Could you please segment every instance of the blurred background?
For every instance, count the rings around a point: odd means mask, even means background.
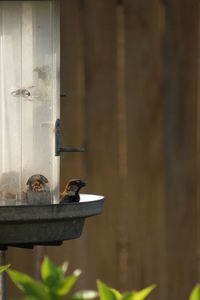
[[[61,0],[61,91],[66,92],[68,96],[61,99],[61,113],[63,146],[85,146],[85,153],[63,154],[61,160],[61,191],[69,178],[82,178],[88,184],[84,192],[105,195],[105,207],[102,215],[87,220],[81,238],[65,242],[59,247],[47,247],[31,250],[10,248],[7,254],[7,261],[13,268],[34,275],[37,270],[37,256],[49,255],[58,265],[67,259],[70,263],[70,270],[81,268],[83,273],[75,289],[95,288],[95,283],[97,278],[122,291],[142,288],[153,283],[157,283],[157,288],[148,299],[162,300],[173,299],[179,300],[186,299],[196,282],[200,281],[200,226],[199,183],[200,110],[199,103],[199,4],[197,0],[97,0]],[[8,281],[8,298],[19,295],[13,284]]]

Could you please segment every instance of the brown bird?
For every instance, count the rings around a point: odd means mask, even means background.
[[[29,192],[30,191],[35,192],[40,192],[49,190],[49,188],[47,186],[48,181],[46,177],[42,175],[38,174],[34,175],[33,175],[28,179],[27,183]]]
[[[60,194],[60,203],[63,204],[68,203],[79,202],[80,199],[79,192],[82,187],[86,186],[86,183],[81,180],[75,179],[71,179],[66,185],[66,186],[63,193]]]

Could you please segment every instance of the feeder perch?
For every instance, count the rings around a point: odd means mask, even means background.
[[[81,235],[85,218],[102,213],[104,196],[81,194],[79,203],[59,204],[60,193],[59,189],[60,179],[60,156],[62,152],[83,152],[84,148],[62,146],[60,119],[60,96],[66,96],[64,92],[60,93],[60,34],[59,29],[60,23],[59,0],[42,1],[0,1],[0,249],[4,250],[11,246],[31,248],[35,245],[59,245],[65,240],[77,238]]]

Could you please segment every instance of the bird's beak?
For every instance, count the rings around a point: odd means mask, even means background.
[[[82,181],[79,183],[81,183],[81,187],[85,187],[86,185],[86,183]]]

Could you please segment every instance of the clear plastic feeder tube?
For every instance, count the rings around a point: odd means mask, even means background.
[[[59,14],[59,1],[53,0],[49,1],[0,1],[0,205],[12,205],[46,203],[55,203],[59,197],[59,157],[55,157],[55,123],[60,114],[60,102],[59,55],[60,51]]]

